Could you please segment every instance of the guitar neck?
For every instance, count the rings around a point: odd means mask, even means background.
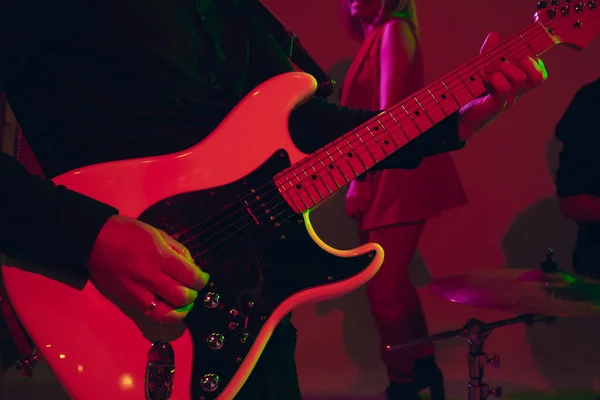
[[[541,24],[535,22],[518,34],[511,36],[496,48],[471,60],[419,91],[401,101],[277,175],[275,181],[279,191],[289,199],[297,212],[303,212],[313,208],[334,194],[341,188],[357,177],[378,164],[401,147],[422,134],[471,101],[486,94],[487,89],[482,79],[487,67],[499,61],[518,59],[525,56],[538,57],[554,46],[556,42]]]

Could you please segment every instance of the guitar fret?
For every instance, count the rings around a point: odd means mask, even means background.
[[[367,145],[363,140],[361,136],[362,136],[360,132],[355,132],[355,135],[361,143],[362,147],[366,150],[367,153],[370,158],[370,166],[365,168],[368,170],[379,162],[378,160],[371,151],[370,146]],[[362,128],[365,129],[369,130],[369,128],[367,127]]]
[[[385,126],[385,124],[384,126],[376,115],[375,119],[379,124],[385,132],[387,136],[390,139],[391,143],[395,146],[394,151],[401,147],[397,144],[397,143],[394,138],[389,132]]]
[[[305,175],[306,179],[314,188],[318,197],[320,197],[319,201],[324,199],[325,198],[320,192],[314,181],[308,174],[302,165],[300,163],[299,167],[304,175]],[[307,188],[308,193],[312,200],[310,193]],[[312,201],[317,205],[317,201]]]
[[[362,158],[357,150],[353,147],[351,143],[348,139],[347,136],[344,136],[344,140],[350,149],[351,153],[348,154],[354,154],[364,169],[366,171],[368,168],[362,159]]]
[[[415,129],[415,131],[411,131],[414,133],[409,132],[409,126],[404,126],[405,135],[406,134],[410,141],[419,136],[425,130],[421,128],[413,117],[411,112],[407,111],[407,110],[403,104],[400,104],[401,107],[407,116],[408,116],[412,123]]]
[[[458,77],[464,87],[468,90],[471,95],[472,98],[470,99],[469,100],[469,101],[476,97],[471,91],[469,87],[464,81],[460,75],[456,70],[454,70],[454,74]]]
[[[375,161],[375,163],[379,163],[381,159],[385,158],[388,154],[385,150],[377,136],[373,134],[372,130],[367,126],[366,125],[366,129],[373,138],[382,152],[384,156],[380,159],[374,154],[373,150],[373,154],[366,145],[366,144],[363,140],[360,135],[357,135],[357,136],[361,142],[362,145],[365,146],[371,155],[371,156]]]
[[[470,65],[475,72],[475,76],[476,74],[481,80],[482,76],[479,70],[472,61],[468,63]]]
[[[291,192],[290,198],[293,204],[298,211],[302,211],[302,205],[297,204],[296,198],[299,197],[297,192],[293,191],[294,187],[288,177],[284,175],[284,178],[290,186],[291,191],[287,189],[285,189],[285,183],[280,184],[280,187],[283,187],[283,192],[286,193]]]
[[[437,105],[444,114],[444,117],[447,117],[448,115],[444,109],[438,100],[437,97],[435,97],[429,88],[428,86],[427,88],[425,88],[429,94],[433,99]]]
[[[340,186],[336,181],[332,173],[331,173],[329,168],[325,165],[320,157],[321,156],[316,155],[317,159],[327,173],[330,177],[336,187],[336,190],[340,188]],[[328,190],[333,193],[334,192],[329,189]]]
[[[390,110],[388,113],[388,115],[390,115],[393,120],[398,127],[400,131],[404,136],[406,140],[407,143],[410,142],[410,138],[409,137],[405,132],[401,125],[396,119],[395,117]]]
[[[307,193],[309,197],[310,197],[313,204],[316,204],[316,202],[306,190],[304,190],[304,186],[303,186],[294,169],[291,169],[291,171],[294,176],[298,182],[299,183],[293,187],[297,190],[298,194],[299,192],[299,197],[302,202],[307,209],[311,207],[304,200],[301,194],[303,193]]]
[[[343,171],[336,162],[327,149],[325,149],[325,151],[327,155],[330,159],[331,161],[331,165],[333,165],[340,173],[342,177],[345,181],[345,183],[348,183],[350,181],[345,175]]]
[[[507,47],[505,43],[502,43],[502,45],[505,50],[511,58],[512,60],[513,56],[513,55],[509,48]]]
[[[429,114],[426,108],[421,104],[416,96],[413,96],[413,98],[417,104],[421,109],[433,125],[435,123],[434,121]]]
[[[335,142],[333,144],[339,153],[340,153],[341,157],[350,168],[352,172],[354,175],[352,179],[359,175],[355,170],[354,168],[345,156],[344,154]]]
[[[441,84],[442,83],[446,90],[454,100],[456,104],[457,108],[460,108],[463,104],[458,100],[454,94],[448,87],[443,79],[440,79]]]
[[[309,163],[313,171],[313,174],[311,178],[316,177],[319,179],[327,191],[329,192],[328,195],[324,196],[323,199],[327,198],[328,196],[333,194],[333,191],[328,187],[326,182],[321,175],[317,170],[311,161]],[[316,156],[317,160],[320,161],[320,157]]]
[[[526,45],[529,50],[530,50],[532,54],[536,55],[536,53],[531,47],[527,41],[525,39],[522,34],[519,34],[519,35],[522,40]]]

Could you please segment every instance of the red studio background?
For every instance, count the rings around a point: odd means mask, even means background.
[[[543,58],[549,73],[549,81],[526,96],[459,152],[453,154],[468,197],[468,205],[445,213],[429,222],[410,270],[423,300],[431,332],[460,328],[470,317],[490,322],[514,315],[453,304],[433,295],[425,285],[433,278],[484,270],[506,268],[535,268],[544,260],[546,247],[553,246],[559,267],[568,270],[576,231],[575,225],[560,216],[554,194],[553,176],[560,147],[553,139],[554,126],[578,88],[600,76],[600,39],[579,54],[565,47],[555,48]],[[599,318],[561,319],[552,326],[510,326],[496,330],[487,341],[485,348],[489,355],[498,354],[502,360],[500,369],[486,368],[485,380],[493,387],[503,386],[505,400],[581,400],[594,398],[593,391],[600,391]],[[297,356],[301,385],[307,399],[379,398],[386,384],[386,375],[378,355],[376,334],[363,289],[341,298],[301,308],[293,317],[299,332]],[[493,29],[506,36],[519,31],[531,22],[536,8],[536,0],[483,1],[479,0],[416,0],[421,27],[427,80],[431,81],[475,56],[488,32]],[[340,24],[337,0],[263,0],[299,37],[303,44],[325,70],[330,72],[340,87],[350,59],[358,48],[358,43],[350,39]],[[343,215],[343,193],[314,212],[315,227],[324,239],[337,247],[347,248],[357,244],[354,223]],[[463,340],[453,339],[437,343],[437,357],[447,379],[447,390],[451,399],[465,399],[467,394],[467,343]],[[32,380],[45,387],[37,397],[28,389],[18,389],[32,382],[11,371],[5,381],[2,398],[47,398],[50,391],[58,388],[42,365]],[[51,398],[62,398],[58,391]]]

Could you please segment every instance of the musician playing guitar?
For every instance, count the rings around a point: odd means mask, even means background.
[[[20,0],[0,4],[0,89],[4,91],[47,178],[90,164],[180,151],[205,138],[246,93],[258,84],[275,75],[293,70],[288,58],[241,0],[154,1],[130,0],[81,1],[69,0],[42,1]],[[136,220],[119,215],[119,210],[31,175],[4,153],[0,157],[0,250],[9,256],[69,269],[70,273],[88,276],[98,287],[156,320],[165,323],[182,321],[191,308],[198,292],[210,278],[195,265],[188,251],[167,234]],[[526,58],[514,63],[501,62],[486,70],[484,81],[489,85],[489,94],[471,103],[401,149],[378,168],[414,168],[423,157],[457,149],[520,96],[547,78],[541,60]],[[288,318],[281,324],[237,399],[300,399],[293,356],[295,333]],[[289,125],[297,146],[309,153],[377,114],[373,112],[340,108],[315,97],[293,111]],[[481,50],[486,51],[501,43],[497,34],[490,34]],[[240,126],[239,135],[249,134]]]

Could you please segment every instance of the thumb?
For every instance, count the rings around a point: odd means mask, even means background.
[[[490,32],[492,33],[489,33],[480,49],[480,54],[484,54],[489,52],[495,47],[501,44],[501,36],[499,33],[495,32]]]

